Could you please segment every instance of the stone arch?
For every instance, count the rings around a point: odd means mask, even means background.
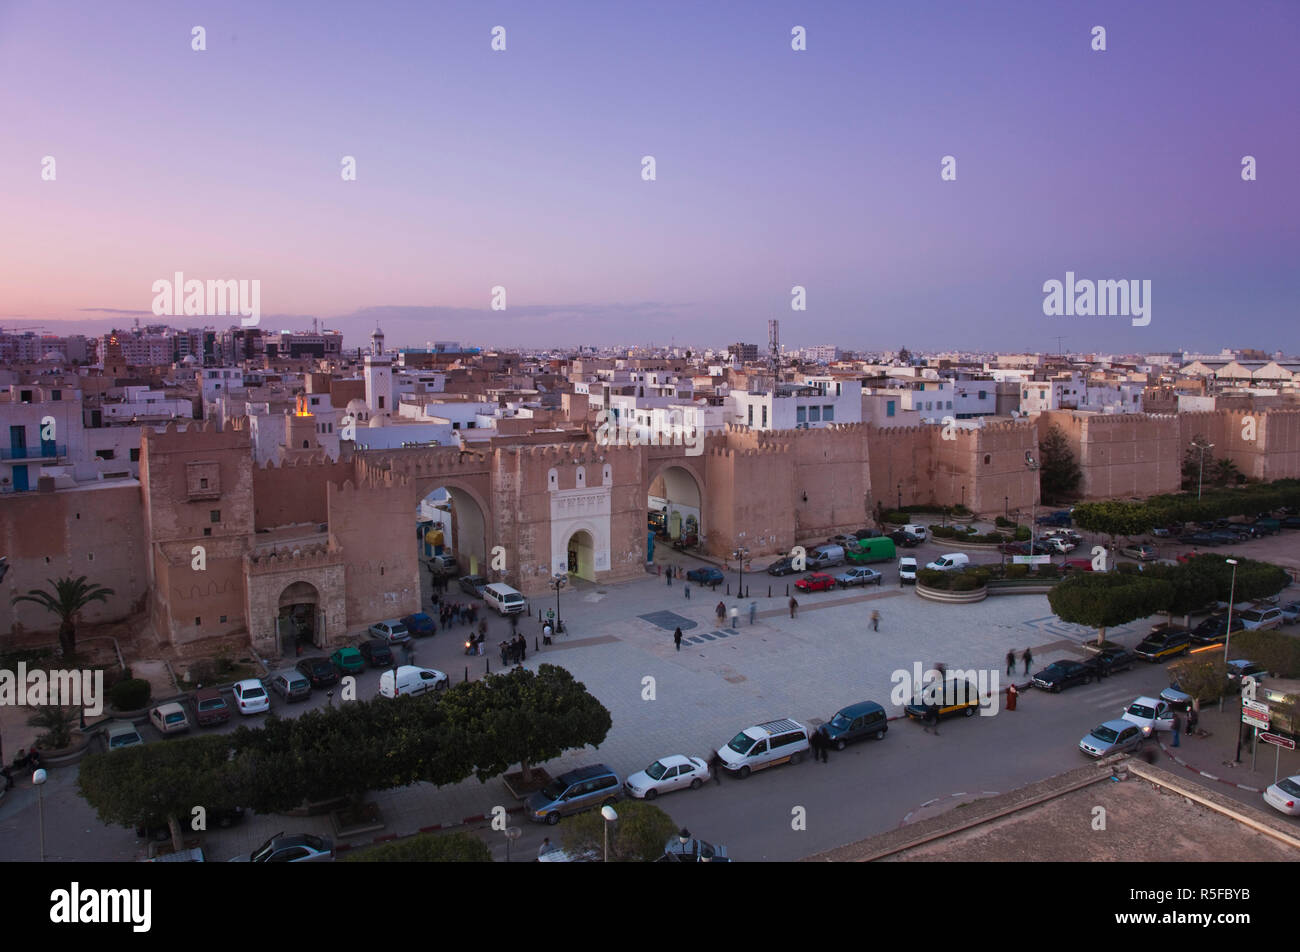
[[[692,530],[702,537],[707,530],[703,517],[705,502],[705,491],[703,478],[690,466],[678,460],[669,459],[661,462],[652,472],[646,487],[648,512],[661,512],[663,516],[662,529],[672,539]]]
[[[297,646],[322,647],[323,627],[320,618],[323,600],[317,587],[309,582],[299,579],[282,586],[277,601],[278,605],[276,632],[282,654],[288,655],[297,654]]]
[[[460,564],[460,574],[487,574],[488,558],[495,528],[492,510],[477,487],[462,478],[422,477],[417,483],[416,518],[429,513],[430,497],[439,490],[446,490],[449,510],[441,521],[443,528],[443,549],[453,551]],[[417,523],[417,545],[421,560],[430,559],[436,547]]]

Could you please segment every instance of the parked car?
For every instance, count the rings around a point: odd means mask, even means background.
[[[1137,655],[1128,649],[1118,645],[1109,645],[1099,651],[1095,659],[1099,671],[1103,671],[1108,676],[1113,673],[1131,668],[1137,659]]]
[[[826,573],[813,573],[795,582],[795,586],[799,591],[810,592],[830,590],[836,587],[836,579]]]
[[[1068,527],[1072,525],[1072,517],[1069,511],[1063,510],[1039,516],[1035,523],[1039,525],[1044,525]]]
[[[249,716],[269,710],[270,704],[270,699],[264,686],[260,680],[254,679],[247,679],[236,683],[232,689],[236,708],[241,715]]]
[[[928,536],[928,531],[925,526],[918,524],[905,524],[901,530],[904,535],[919,543],[927,540]]]
[[[866,567],[859,566],[850,569],[836,577],[835,581],[842,587],[874,584],[881,585],[883,578],[882,573]]]
[[[133,723],[127,722],[118,722],[107,727],[104,735],[108,750],[112,751],[129,747],[144,745],[145,741]]]
[[[272,673],[269,679],[269,686],[272,691],[282,696],[288,702],[307,699],[311,695],[312,684],[310,678],[305,674],[295,669],[288,669]]]
[[[684,829],[680,835],[669,839],[665,846],[664,855],[655,862],[732,862],[725,846],[714,845],[690,835],[688,830]]]
[[[974,680],[959,681],[953,673],[946,673],[941,695],[934,687],[936,706],[940,717],[944,718],[958,714],[968,717],[973,716],[977,713],[980,703],[978,688]],[[905,705],[904,711],[909,718],[923,720],[929,715],[924,693],[920,701]]]
[[[529,820],[556,825],[562,817],[603,805],[612,805],[619,799],[621,784],[617,773],[602,763],[578,768],[560,775],[541,790],[530,795],[527,800]]]
[[[1241,542],[1241,538],[1237,533],[1227,530],[1217,530],[1208,534],[1213,544],[1222,545],[1236,545]]]
[[[1173,712],[1169,702],[1145,696],[1136,698],[1123,712],[1122,719],[1138,726],[1142,731],[1144,736],[1149,736],[1156,731],[1172,731],[1173,721]]]
[[[1123,547],[1120,551],[1122,555],[1144,562],[1149,561],[1155,561],[1158,557],[1158,553],[1155,546],[1147,544],[1141,544],[1133,546]]]
[[[858,541],[869,538],[881,537],[882,533],[879,530],[871,528],[866,528],[855,531],[854,536]]]
[[[711,778],[709,767],[702,759],[680,755],[671,755],[657,760],[646,768],[631,775],[624,782],[623,786],[626,793],[633,798],[653,800],[660,794],[686,788],[698,789]]]
[[[186,710],[178,703],[170,702],[153,707],[149,714],[151,724],[163,735],[188,732],[191,726]]]
[[[341,673],[354,675],[361,672],[365,666],[365,660],[360,651],[350,645],[334,650],[329,659],[332,666]]]
[[[1079,742],[1079,749],[1092,757],[1099,758],[1118,753],[1140,750],[1145,738],[1139,726],[1124,720],[1110,720],[1096,727]]]
[[[203,727],[216,725],[227,722],[232,714],[230,708],[219,690],[215,688],[201,688],[195,692],[194,699],[197,723]]]
[[[998,548],[999,552],[1005,555],[1029,555],[1031,546],[1028,541],[1021,542],[1010,541],[999,544]]]
[[[231,862],[307,862],[332,861],[335,855],[332,841],[328,838],[309,834],[289,834],[279,833],[268,840],[246,857],[242,856],[234,858]]]
[[[1089,684],[1097,674],[1095,661],[1082,661],[1067,659],[1055,662],[1033,675],[1032,682],[1034,686],[1057,694],[1065,688],[1077,684]]]
[[[1279,522],[1281,527],[1287,529],[1300,529],[1300,515],[1289,515],[1279,520]]]
[[[358,650],[361,655],[372,668],[383,668],[390,667],[394,661],[391,649],[387,641],[380,639],[373,639],[359,643]]]
[[[381,639],[391,646],[406,643],[412,639],[405,625],[399,619],[389,619],[369,626],[369,633],[372,637]]]
[[[782,576],[794,573],[793,561],[789,556],[778,560],[770,564],[766,570],[768,574],[775,576]]]
[[[444,553],[432,557],[428,563],[430,570],[436,574],[442,575],[446,575],[454,573],[460,569],[455,555]]]
[[[1186,711],[1190,709],[1194,700],[1191,695],[1181,690],[1179,682],[1175,681],[1160,693],[1159,699],[1168,703],[1173,710]]]
[[[927,564],[926,568],[931,570],[946,571],[961,570],[970,564],[969,556],[962,553],[947,553],[939,556],[933,561]]]
[[[1040,541],[1040,549],[1046,553],[1065,555],[1073,551],[1078,546],[1066,539],[1058,537],[1052,537]]]
[[[1204,619],[1190,632],[1190,641],[1199,646],[1221,643],[1225,641],[1229,633],[1227,613],[1215,613]],[[1235,633],[1246,629],[1245,623],[1239,612],[1233,614],[1231,625],[1231,631]]]
[[[1150,635],[1137,645],[1134,653],[1148,661],[1154,663],[1182,654],[1186,654],[1190,649],[1190,633],[1184,629],[1170,629],[1160,633]]]
[[[1063,562],[1061,568],[1063,573],[1078,572],[1090,572],[1094,571],[1093,565],[1091,559],[1068,559]]]
[[[702,586],[711,586],[721,584],[726,580],[723,572],[715,567],[707,566],[689,570],[686,574],[687,579]]]
[[[1154,538],[1167,539],[1173,537],[1174,533],[1170,528],[1162,527],[1152,527],[1150,533]]]
[[[1300,776],[1291,776],[1282,779],[1268,787],[1263,795],[1265,802],[1286,815],[1293,816],[1300,815]]]
[[[887,538],[894,542],[896,546],[911,548],[920,544],[918,539],[905,533],[901,529],[892,531],[887,534]]]
[[[480,575],[472,574],[463,576],[458,580],[458,584],[462,591],[472,596],[481,598],[483,594],[483,590],[488,583],[487,579]]]
[[[726,745],[717,751],[722,763],[722,767],[742,779],[747,777],[754,771],[789,762],[798,763],[810,748],[808,732],[802,725],[791,719],[785,718],[749,727],[739,733]]]
[[[448,676],[439,670],[408,665],[404,665],[397,668],[395,672],[391,669],[381,674],[379,692],[382,697],[392,698],[402,695],[418,695],[433,691],[444,690],[449,686]]]
[[[1279,609],[1284,622],[1290,624],[1300,621],[1300,601],[1293,601],[1280,605]]]
[[[428,613],[418,612],[403,617],[401,621],[413,637],[424,637],[436,634],[437,627],[435,621]]]
[[[318,656],[300,659],[296,665],[296,670],[308,678],[313,688],[321,688],[330,686],[338,682],[338,673],[327,657]]]
[[[1274,607],[1267,608],[1251,608],[1241,611],[1239,616],[1246,630],[1271,630],[1281,627],[1283,620],[1281,609]]]
[[[901,557],[898,564],[900,584],[909,583],[915,584],[918,570],[918,563],[916,558],[912,557]]]
[[[1242,677],[1252,677],[1259,681],[1266,678],[1270,675],[1264,665],[1245,659],[1234,659],[1226,662],[1226,680],[1229,688],[1240,692]]]
[[[837,750],[843,750],[847,744],[868,738],[883,739],[888,729],[888,717],[883,707],[875,702],[866,701],[848,706],[835,713],[823,729]]]

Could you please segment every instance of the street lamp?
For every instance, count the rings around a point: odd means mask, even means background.
[[[1004,519],[1009,522],[1009,496],[1004,496]]]
[[[519,838],[522,832],[521,828],[512,826],[506,828],[504,831],[507,843],[507,862],[510,863],[511,847],[511,843],[515,840]]]
[[[559,596],[560,590],[568,583],[568,575],[565,573],[556,573],[550,584],[555,589],[556,595],[556,634],[560,633],[562,629],[562,623],[560,615],[560,601]]]
[[[40,850],[41,862],[45,862],[45,847],[43,813],[43,793],[42,789],[47,779],[47,774],[45,768],[38,768],[32,775],[33,784],[37,787],[38,793],[39,824],[40,826]]]
[[[1203,475],[1204,458],[1206,450],[1213,449],[1216,444],[1197,444],[1200,451],[1200,460],[1198,474],[1198,502],[1201,498]]]
[[[898,510],[902,511],[901,492],[902,484],[901,481],[898,484]]]
[[[611,805],[604,805],[601,810],[601,814],[605,821],[604,828],[604,861],[608,863],[608,832],[610,824],[618,819],[618,814]]]
[[[737,597],[744,598],[743,580],[744,562],[750,554],[748,548],[741,546],[732,551],[732,557],[738,560],[739,577]]]
[[[1231,634],[1231,625],[1232,611],[1235,594],[1235,577],[1238,561],[1234,559],[1226,559],[1226,563],[1233,566],[1227,617],[1224,655],[1225,665],[1229,658],[1229,649]],[[1236,754],[1234,758],[1234,763],[1240,760],[1242,727],[1238,723]]]
[[[1029,554],[1032,560],[1034,553],[1034,535],[1036,523],[1036,507],[1037,493],[1031,488],[1031,512],[1030,535],[1030,545]],[[1040,464],[1035,459],[1031,451],[1025,451],[1025,462],[1027,469],[1036,474],[1040,468]]]

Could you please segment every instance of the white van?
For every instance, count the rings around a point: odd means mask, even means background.
[[[809,570],[821,569],[841,565],[845,560],[845,551],[843,547],[838,545],[823,545],[817,547],[807,554],[806,563]]]
[[[723,768],[740,778],[745,778],[753,771],[787,762],[799,763],[810,747],[807,730],[797,722],[787,718],[749,727],[738,734],[726,745],[717,750]]]
[[[919,524],[907,524],[902,527],[902,532],[911,539],[918,542],[922,542],[926,541],[928,534],[926,527]]]
[[[392,669],[383,672],[380,681],[380,695],[386,698],[392,698],[399,695],[416,695],[435,690],[442,690],[448,688],[448,678],[446,674],[437,670],[404,665],[397,668],[395,673]],[[396,674],[396,689],[394,686]]]
[[[520,613],[526,611],[526,602],[523,595],[511,586],[500,583],[486,585],[483,592],[483,599],[502,615],[508,615]]]
[[[934,561],[926,565],[926,569],[942,571],[957,571],[967,567],[970,563],[969,557],[962,553],[947,553],[940,556]]]

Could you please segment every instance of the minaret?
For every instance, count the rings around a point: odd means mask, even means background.
[[[382,356],[384,353],[384,335],[377,323],[375,331],[371,334],[371,354],[374,356]]]

